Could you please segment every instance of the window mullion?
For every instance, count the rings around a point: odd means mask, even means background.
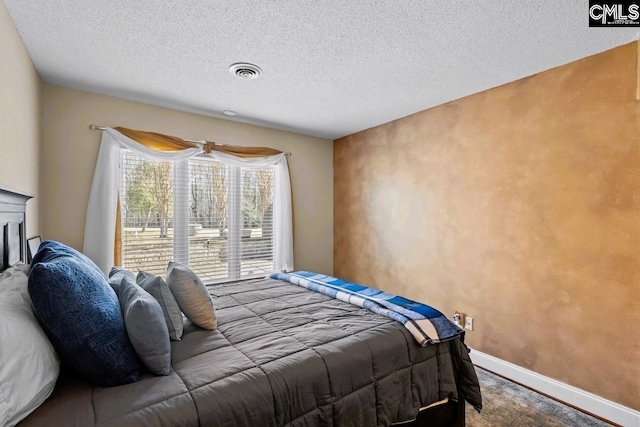
[[[241,209],[242,205],[241,184],[241,168],[236,166],[228,166],[227,169],[229,175],[228,184],[228,204],[229,208],[228,243],[228,250],[229,256],[228,267],[229,279],[236,280],[240,278],[241,270],[241,258],[242,254],[241,245],[242,214]]]
[[[173,232],[174,230],[173,246],[174,260],[188,265],[188,252],[189,248],[188,235],[189,209],[189,191],[188,187],[189,181],[189,175],[188,160],[174,161],[173,186]]]

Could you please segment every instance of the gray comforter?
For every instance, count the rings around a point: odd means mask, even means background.
[[[137,383],[111,388],[94,387],[70,374],[62,375],[52,396],[20,425],[25,426],[45,425],[88,426],[387,426],[394,422],[414,419],[419,408],[444,398],[469,400],[476,407],[481,407],[478,383],[465,346],[457,339],[421,348],[401,324],[368,311],[285,282],[271,279],[259,279],[209,287],[216,309],[219,327],[217,331],[205,331],[186,321],[184,339],[172,343],[172,369],[169,376],[146,376]]]

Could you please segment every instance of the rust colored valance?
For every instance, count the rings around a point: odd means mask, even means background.
[[[193,148],[195,145],[180,138],[153,132],[140,131],[121,127],[115,127],[114,129],[144,146],[151,149],[159,151],[179,151],[190,148]]]
[[[115,127],[114,129],[144,146],[151,149],[159,151],[179,151],[197,146],[196,142],[190,142],[180,138],[153,132],[142,131],[119,127]],[[202,144],[203,151],[208,154],[215,151],[242,158],[250,158],[267,157],[283,153],[282,151],[267,147],[248,147],[229,145],[219,145],[212,141],[207,141]]]
[[[213,151],[215,151],[243,158],[250,158],[267,157],[283,153],[281,151],[266,147],[248,147],[228,145],[218,145],[213,142],[207,141],[203,148],[204,152],[208,154]]]

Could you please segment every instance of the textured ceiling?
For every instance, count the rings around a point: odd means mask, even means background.
[[[239,113],[233,120],[335,139],[639,39],[639,28],[589,28],[587,0],[457,0],[315,0],[266,1],[262,0],[177,1],[171,0],[3,0],[41,76],[46,83],[218,117],[227,109]],[[240,80],[228,72],[230,64],[247,61],[261,66],[264,75],[258,80]]]

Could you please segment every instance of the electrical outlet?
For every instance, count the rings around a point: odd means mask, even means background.
[[[474,325],[473,318],[469,316],[465,316],[465,322],[464,327],[466,330],[473,331],[474,328],[473,327]]]
[[[462,314],[457,311],[456,311],[452,319],[453,323],[458,326],[461,327],[462,327]]]

